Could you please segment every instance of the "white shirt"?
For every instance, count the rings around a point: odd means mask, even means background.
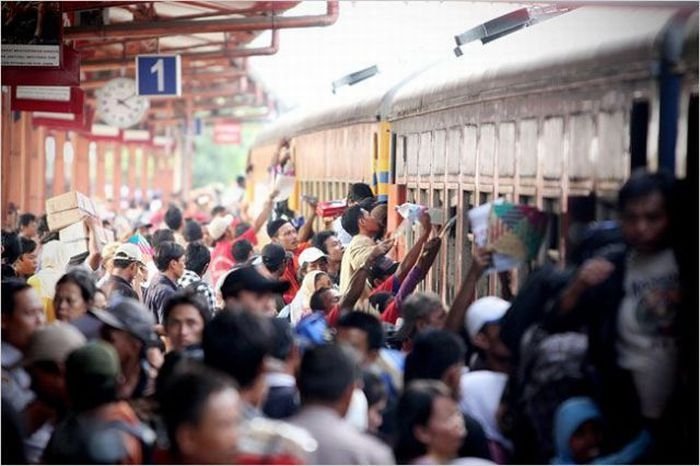
[[[627,256],[623,298],[618,315],[617,328],[618,337],[616,345],[619,366],[631,371],[640,398],[642,413],[646,418],[657,419],[661,416],[672,393],[676,376],[678,352],[676,331],[673,327],[680,299],[679,292],[679,272],[672,250],[667,249],[651,255],[631,253]]]
[[[335,231],[336,235],[343,246],[345,247],[349,244],[353,237],[342,227],[341,218],[343,217],[337,217],[332,223],[332,229]]]

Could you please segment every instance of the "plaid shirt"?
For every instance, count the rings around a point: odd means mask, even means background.
[[[195,289],[196,293],[204,297],[206,303],[210,313],[210,316],[213,317],[216,310],[216,303],[214,291],[210,285],[204,281],[202,279],[199,275],[194,272],[186,269],[185,271],[178,281],[178,285],[183,289],[196,282],[200,282]]]

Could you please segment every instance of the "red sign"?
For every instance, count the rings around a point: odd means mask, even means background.
[[[229,122],[227,123],[217,123],[214,127],[214,142],[218,144],[241,144],[240,124],[236,122]]]
[[[56,112],[63,113],[81,113],[84,105],[84,91],[77,87],[45,86],[19,86],[11,86],[11,110],[24,111]]]
[[[41,113],[33,115],[32,120],[33,126],[46,126],[50,128],[69,130],[72,130],[80,132],[90,131],[94,114],[94,110],[90,107],[84,107],[84,109],[81,113],[73,114],[68,113],[64,114],[48,114],[42,115]]]
[[[2,84],[13,86],[19,85],[34,86],[80,86],[80,54],[71,47],[64,45],[62,49],[63,53],[62,66],[58,69],[33,69],[25,67],[2,67]]]

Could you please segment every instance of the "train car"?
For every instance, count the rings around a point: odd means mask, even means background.
[[[550,226],[541,260],[563,261],[566,255],[566,239],[570,222],[612,218],[617,190],[635,167],[670,169],[680,177],[697,176],[698,23],[697,8],[584,6],[532,27],[528,27],[480,47],[465,47],[464,56],[440,63],[386,91],[381,98],[376,94],[364,100],[330,102],[325,106],[288,119],[268,132],[268,147],[274,135],[290,139],[297,170],[297,181],[302,191],[309,190],[324,199],[342,197],[348,182],[378,180],[380,161],[386,161],[388,176],[381,174],[391,208],[405,200],[443,209],[447,217],[461,211],[458,223],[426,283],[450,302],[470,263],[471,237],[465,213],[469,208],[498,198],[539,207],[550,215]],[[498,293],[498,280],[489,280],[478,293]],[[521,281],[531,264],[525,264],[515,275]],[[406,241],[412,243],[412,232],[408,231]],[[266,146],[256,144],[253,154]]]

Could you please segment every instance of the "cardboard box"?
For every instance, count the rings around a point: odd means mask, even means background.
[[[47,214],[51,214],[70,210],[78,208],[92,215],[96,215],[96,207],[93,201],[83,194],[77,191],[71,191],[51,198],[46,201],[46,210]]]
[[[84,222],[78,222],[62,229],[59,232],[59,239],[64,242],[76,241],[80,239],[85,239],[89,237],[88,230]]]
[[[62,241],[64,249],[66,253],[69,257],[74,257],[88,252],[88,241],[84,239],[81,239],[76,241]]]
[[[76,223],[80,222],[87,217],[90,216],[90,212],[84,210],[79,208],[73,208],[73,209],[47,214],[47,221],[50,231],[60,230]]]

